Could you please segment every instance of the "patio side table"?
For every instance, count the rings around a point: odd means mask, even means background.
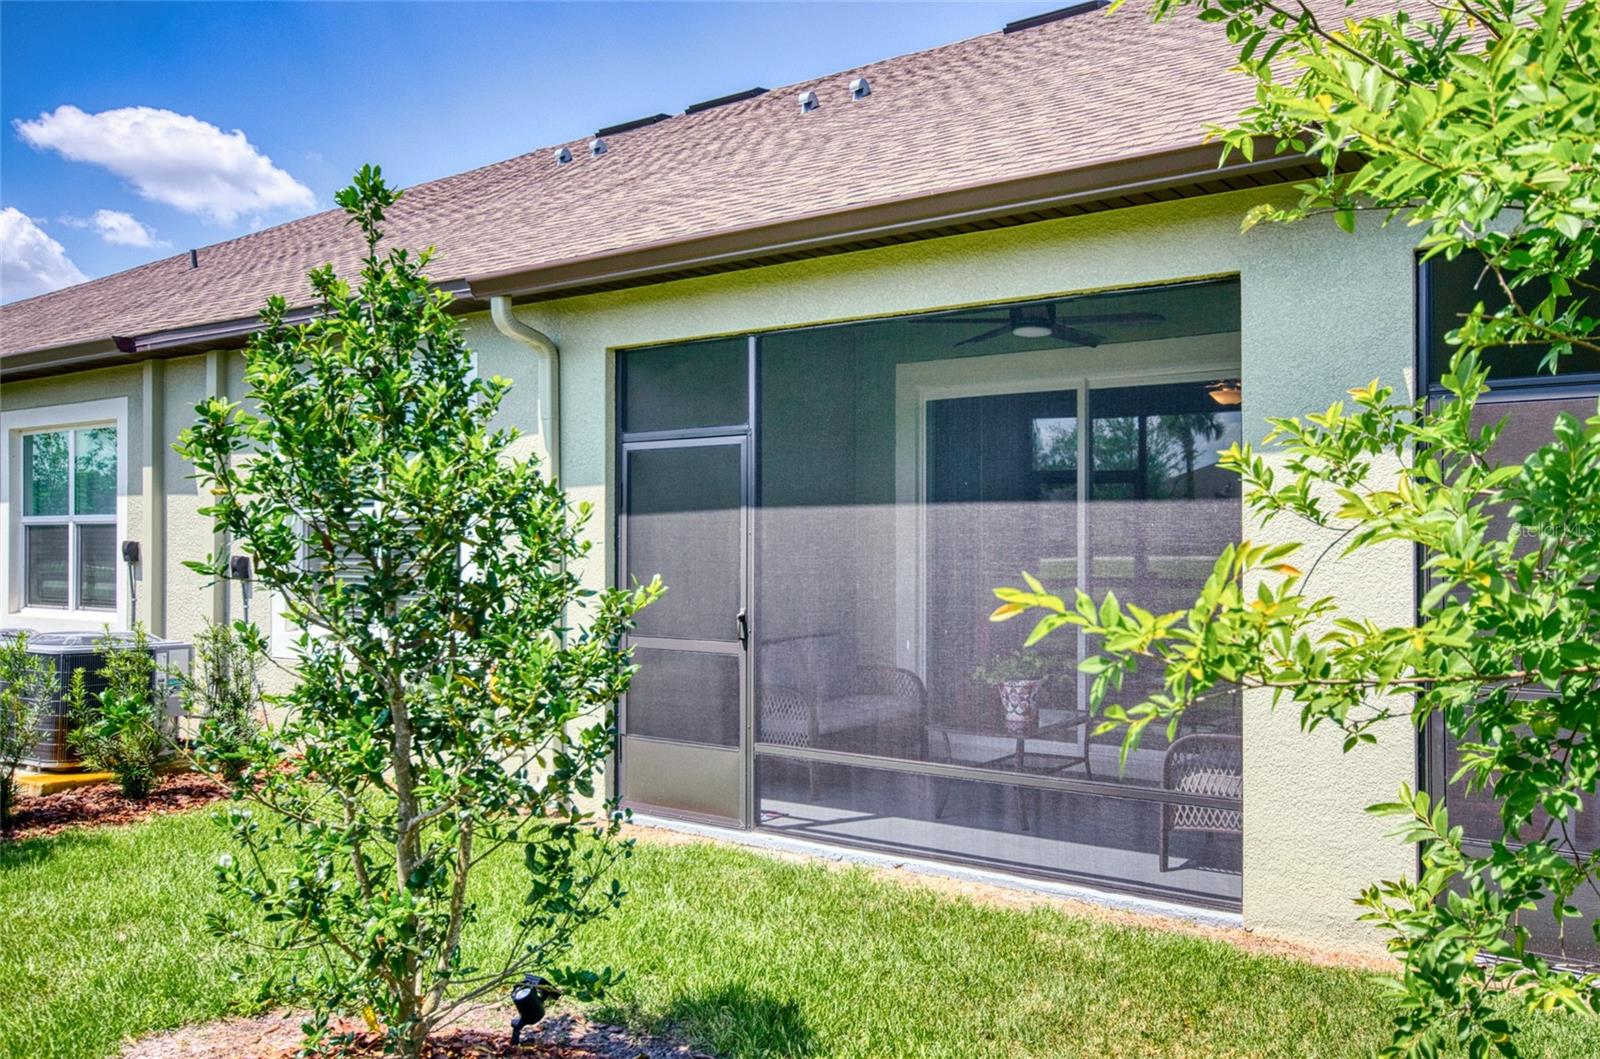
[[[1033,725],[1021,730],[1012,730],[1001,721],[929,721],[930,747],[937,738],[944,747],[944,763],[965,765],[994,770],[1000,774],[1056,775],[1082,765],[1086,777],[1093,779],[1087,726],[1092,718],[1082,711],[1044,709]],[[1029,750],[1029,742],[1076,742],[1081,730],[1083,750],[1082,754]],[[985,756],[957,758],[955,747],[963,741],[991,745],[999,752]],[[1023,786],[1015,786],[1022,831],[1030,830]],[[945,779],[935,808],[935,819],[942,819],[948,802],[951,780]]]

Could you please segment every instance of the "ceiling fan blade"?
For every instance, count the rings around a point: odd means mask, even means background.
[[[1102,341],[1101,337],[1092,333],[1069,326],[1058,320],[1053,327],[1053,335],[1060,340],[1087,347],[1097,347]]]
[[[1069,316],[1060,316],[1056,318],[1059,322],[1084,324],[1107,323],[1146,323],[1161,322],[1166,319],[1162,314],[1148,312],[1092,314]]]
[[[976,316],[954,315],[940,315],[938,316],[924,316],[908,317],[909,322],[928,324],[970,323],[998,323],[1009,322],[1009,316]]]
[[[986,341],[1010,332],[1009,320],[1006,324],[975,336],[970,337],[954,344],[955,347]]]

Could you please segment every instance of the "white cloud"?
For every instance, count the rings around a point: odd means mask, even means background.
[[[285,209],[309,209],[316,203],[312,192],[258,150],[239,129],[228,132],[193,116],[150,107],[126,107],[90,114],[72,105],[63,105],[30,121],[15,120],[14,125],[22,139],[35,148],[53,150],[68,159],[99,165],[128,180],[141,196],[217,223],[230,224],[242,215]]]
[[[100,208],[91,218],[64,216],[59,218],[60,222],[70,227],[95,230],[105,242],[110,244],[143,247],[170,246],[168,242],[156,238],[153,229],[139,221],[127,212]]]
[[[0,212],[0,301],[7,302],[36,295],[84,281],[88,279],[68,257],[62,245],[43,231],[32,219],[14,207],[4,207]]]

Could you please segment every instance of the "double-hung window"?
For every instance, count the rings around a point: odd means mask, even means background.
[[[119,476],[125,473],[122,401],[20,411],[5,416],[8,525],[7,609],[44,615],[56,613],[114,622],[119,606],[118,549],[124,515]]]
[[[116,610],[116,507],[117,447],[115,426],[94,426],[64,430],[30,432],[21,435],[22,476],[23,594],[25,606],[77,610]]]

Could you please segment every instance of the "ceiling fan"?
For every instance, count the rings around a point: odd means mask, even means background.
[[[1076,345],[1094,347],[1104,341],[1103,337],[1076,325],[1156,323],[1166,319],[1162,315],[1150,312],[1107,313],[1059,316],[1054,302],[1011,307],[1002,315],[971,315],[954,314],[915,318],[919,323],[995,323],[1001,326],[955,343],[959,346],[988,341],[1008,333],[1021,338],[1053,338]]]

